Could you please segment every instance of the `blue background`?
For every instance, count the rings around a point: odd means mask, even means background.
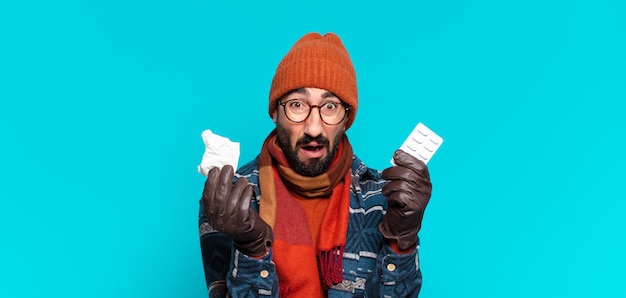
[[[422,229],[421,263],[425,280],[421,297],[626,297],[626,215],[624,120],[626,93],[626,5],[621,0],[571,1],[405,1],[400,3],[369,1],[328,1],[279,3],[210,1],[3,1],[0,10],[0,297],[200,297],[206,296],[198,239],[197,214],[203,179],[196,171],[204,149],[200,134],[206,128],[242,143],[241,164],[255,156],[273,124],[267,113],[267,95],[276,64],[300,36],[311,31],[339,33],[351,55],[359,77],[360,103],[356,122],[348,132],[356,154],[371,167],[382,169],[417,122],[423,122],[446,140],[429,165],[435,190]]]

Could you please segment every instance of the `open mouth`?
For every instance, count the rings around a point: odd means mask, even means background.
[[[318,144],[308,144],[301,147],[302,154],[307,158],[313,159],[322,158],[326,152],[326,146]]]
[[[323,149],[325,147],[323,146],[304,146],[302,147],[304,150],[311,151],[318,151]]]

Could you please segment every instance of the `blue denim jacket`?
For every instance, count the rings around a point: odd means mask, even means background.
[[[422,280],[418,257],[419,239],[413,252],[406,254],[396,254],[385,242],[378,228],[387,207],[387,198],[381,194],[381,189],[388,182],[381,178],[381,172],[370,169],[354,155],[352,165],[352,172],[350,210],[346,247],[343,257],[343,282],[328,289],[328,297],[417,297],[421,288]],[[200,201],[199,228],[203,262],[209,297],[226,297],[226,290],[233,297],[278,297],[278,279],[274,262],[272,260],[272,249],[260,259],[249,257],[233,248],[232,243],[228,236],[214,230],[208,223],[203,211],[202,201]],[[234,180],[245,176],[253,186],[255,197],[251,206],[257,211],[259,195],[258,157],[237,171]]]

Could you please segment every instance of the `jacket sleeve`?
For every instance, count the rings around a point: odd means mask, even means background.
[[[374,274],[373,283],[378,286],[378,293],[377,297],[417,297],[421,288],[422,282],[422,277],[419,262],[418,252],[419,244],[416,244],[416,248],[412,252],[404,254],[397,254],[389,245],[384,243],[377,259],[376,272],[379,274]]]
[[[231,251],[232,241],[228,235],[217,231],[210,226],[203,211],[203,204],[200,199],[199,223],[200,245],[203,264],[208,294],[208,297],[226,297],[227,293],[226,282],[226,278],[231,258]]]
[[[228,235],[217,231],[210,226],[203,211],[203,205],[200,201],[199,223],[201,252],[208,294],[208,298],[237,297],[278,297],[278,279],[274,263],[272,261],[272,249],[265,255],[260,258],[249,257],[233,248],[232,241]]]
[[[261,258],[250,257],[232,248],[232,241],[228,235],[215,230],[209,225],[203,212],[202,202],[200,202],[200,212],[199,221],[201,253],[209,298],[236,297],[278,297],[278,279],[274,263],[272,261],[272,249]]]
[[[417,239],[415,247],[410,253],[397,253],[384,239],[378,228],[387,210],[387,198],[382,194],[381,189],[387,182],[381,178],[380,171],[369,169],[360,171],[352,178],[358,182],[353,184],[355,198],[354,205],[355,209],[363,208],[362,225],[354,225],[355,230],[361,229],[359,234],[364,235],[365,239],[361,238],[361,246],[363,250],[375,253],[376,263],[371,266],[373,271],[370,279],[366,284],[366,291],[373,297],[418,297],[422,283],[422,278],[419,261],[419,236]],[[355,217],[359,212],[355,212]]]
[[[260,258],[249,257],[235,249],[233,253],[233,260],[227,279],[227,284],[231,297],[279,297],[278,286],[278,279],[274,263],[272,261],[272,248],[270,248],[267,254]]]

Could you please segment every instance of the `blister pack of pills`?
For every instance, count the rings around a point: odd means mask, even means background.
[[[442,138],[427,127],[423,123],[418,123],[409,136],[404,142],[400,148],[402,150],[421,160],[425,163],[428,163],[432,157],[439,148],[443,142],[443,138]],[[392,157],[391,163],[394,164]]]

